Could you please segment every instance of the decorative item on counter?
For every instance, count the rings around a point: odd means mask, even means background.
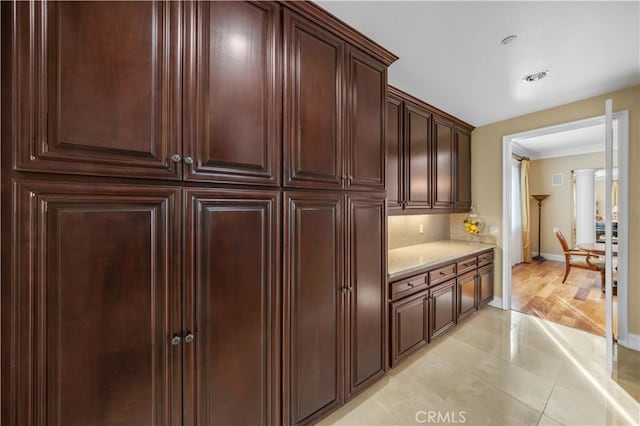
[[[463,221],[463,224],[466,232],[470,234],[473,238],[474,243],[479,241],[478,235],[482,230],[484,226],[484,220],[480,218],[476,212],[475,206],[473,204],[469,213]]]

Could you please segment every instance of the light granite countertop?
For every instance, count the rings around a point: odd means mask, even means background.
[[[408,275],[413,272],[417,272],[426,269],[437,264],[490,249],[495,247],[495,244],[478,243],[456,240],[444,240],[388,250],[388,274],[390,279]]]

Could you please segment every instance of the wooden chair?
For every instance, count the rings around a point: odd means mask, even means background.
[[[600,257],[589,252],[577,249],[570,249],[566,240],[559,228],[555,227],[554,226],[553,231],[561,245],[565,259],[565,273],[562,282],[563,284],[565,282],[572,267],[600,272],[601,276],[601,285],[602,291],[604,291],[605,275],[605,269],[604,260]]]

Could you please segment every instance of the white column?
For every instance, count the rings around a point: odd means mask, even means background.
[[[595,242],[595,169],[582,169],[580,170],[575,170],[576,210],[576,244],[591,243]]]

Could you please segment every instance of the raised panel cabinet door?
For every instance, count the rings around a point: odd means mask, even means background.
[[[494,285],[493,279],[494,269],[493,265],[488,265],[484,267],[478,269],[478,293],[479,305],[485,305],[493,299]]]
[[[453,208],[454,204],[454,128],[453,124],[434,115],[433,124],[433,166],[434,170],[433,175],[433,207],[449,209]]]
[[[182,27],[181,2],[118,2],[62,1],[58,2],[18,2],[14,4],[16,18],[12,29],[13,45],[11,85],[13,91],[11,130],[14,166],[16,170],[58,173],[173,179],[181,179],[181,164],[178,160],[181,153],[181,66],[180,47]]]
[[[349,262],[347,270],[348,296],[347,331],[349,335],[347,342],[347,375],[349,382],[348,394],[351,395],[383,375],[387,364],[385,357],[386,351],[386,303],[386,218],[384,197],[358,196],[348,196],[348,256]]]
[[[470,209],[472,204],[471,181],[471,135],[467,130],[457,127],[455,129],[455,160],[456,176],[455,209],[465,211]]]
[[[341,189],[346,178],[343,166],[343,134],[344,94],[343,90],[344,78],[344,45],[341,40],[312,22],[288,10],[283,11],[284,38],[283,50],[284,76],[284,185],[291,187],[313,187],[335,189]]]
[[[11,294],[10,323],[3,331],[2,341],[11,342],[11,372],[3,371],[11,401],[9,413],[3,413],[2,423],[13,426],[53,425],[57,426],[130,425],[178,426],[182,424],[182,344],[172,344],[172,337],[181,333],[180,297],[179,188],[102,184],[57,183],[18,181],[13,183],[13,255],[11,280],[3,283],[3,294]]]
[[[456,279],[441,284],[430,290],[430,297],[431,307],[430,305],[431,319],[430,338],[435,338],[444,333],[456,324]]]
[[[288,193],[284,197],[284,294],[283,298],[285,341],[283,357],[284,403],[284,424],[312,423],[325,413],[342,404],[344,399],[344,296],[345,288],[343,267],[344,250],[343,195],[335,193]]]
[[[387,148],[387,170],[386,181],[387,203],[389,209],[397,209],[402,208],[404,199],[404,175],[403,177],[404,163],[403,122],[403,104],[401,99],[390,94],[387,96],[386,125],[385,129]]]
[[[405,109],[404,113],[405,123],[405,192],[406,208],[432,208],[431,197],[432,182],[431,175],[431,124],[432,118],[431,113],[417,106],[405,102]]]
[[[245,183],[277,186],[280,182],[281,122],[282,101],[281,94],[280,47],[280,7],[276,2],[216,1],[185,3],[186,27],[185,66],[184,146],[185,180]]]
[[[184,295],[185,335],[193,335],[192,339],[185,338],[184,390],[185,400],[185,425],[280,425],[280,388],[279,239],[279,196],[278,192],[211,189],[186,189],[185,194],[185,291]]]
[[[477,308],[477,275],[475,271],[457,278],[458,288],[458,321],[472,314]]]
[[[391,367],[396,366],[400,361],[428,343],[429,331],[428,296],[426,291],[393,303],[391,303],[391,337],[390,341],[391,345]]]
[[[385,171],[386,158],[385,135],[386,81],[387,83],[386,66],[354,48],[349,48],[348,53],[348,120],[347,187],[351,189],[363,189],[384,190],[385,184]]]

